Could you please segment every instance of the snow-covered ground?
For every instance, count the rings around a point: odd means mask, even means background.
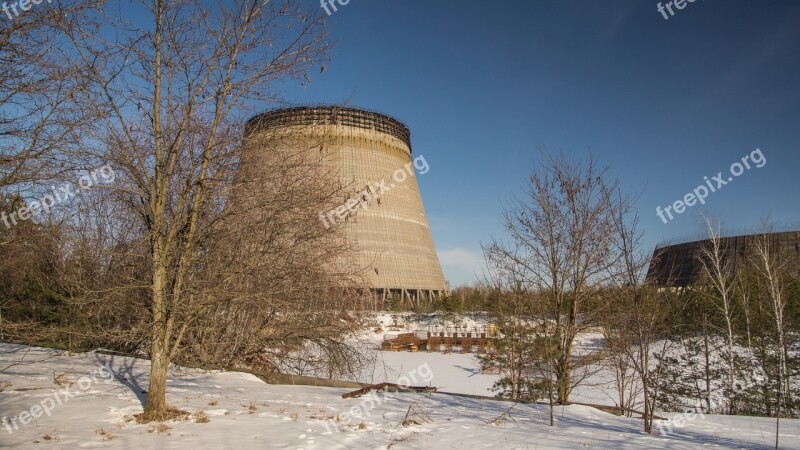
[[[171,374],[168,385],[169,403],[192,414],[190,420],[153,424],[137,424],[131,416],[142,411],[149,361],[91,353],[68,356],[51,350],[0,343],[0,394],[0,417],[5,417],[0,433],[1,447],[42,448],[181,448],[204,449],[275,448],[354,448],[375,449],[398,448],[631,448],[693,449],[702,447],[750,449],[774,447],[774,419],[721,416],[696,417],[667,436],[641,434],[641,420],[614,416],[582,405],[557,408],[555,428],[547,426],[547,407],[539,405],[518,405],[502,420],[497,420],[512,404],[438,394],[396,394],[386,397],[340,398],[348,389],[269,385],[244,373],[200,371],[176,368]],[[385,355],[402,369],[400,375],[415,376],[445,390],[479,390],[491,382],[471,370],[468,355],[442,355],[418,353],[398,353]],[[800,420],[781,421],[781,448],[800,448]],[[414,423],[401,425],[411,405],[416,413],[409,416]],[[114,373],[107,381],[105,363]],[[471,380],[473,387],[458,386],[465,380]],[[21,363],[7,368],[12,362],[22,359]],[[207,415],[208,422],[195,419]]]
[[[355,381],[375,383],[396,378],[426,364],[430,367],[434,380],[429,384],[435,386],[441,391],[486,396],[494,396],[491,387],[500,377],[496,374],[485,374],[480,371],[480,365],[475,354],[452,354],[402,351],[404,352],[379,352],[376,365]],[[443,319],[439,314],[430,314],[418,315],[410,313],[378,313],[372,320],[370,330],[362,337],[378,346],[385,337],[394,337],[398,334],[430,330],[435,331],[444,328],[452,330],[458,327],[463,330],[483,329],[488,323],[486,317],[479,314]],[[614,374],[609,370],[598,366],[587,369],[593,372],[587,381],[573,391],[571,398],[574,402],[615,405],[614,388]],[[598,331],[593,333],[582,333],[575,341],[575,354],[580,355],[589,349],[593,350],[602,345],[602,333]]]

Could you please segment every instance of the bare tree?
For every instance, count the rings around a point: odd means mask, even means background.
[[[643,394],[640,383],[629,357],[631,341],[624,331],[612,325],[616,320],[616,308],[608,308],[608,317],[603,319],[607,325],[603,325],[604,348],[608,355],[607,362],[614,375],[614,381],[617,398],[613,399],[619,407],[622,413],[630,417],[639,400],[639,396]]]
[[[765,232],[755,240],[753,255],[753,265],[764,287],[765,293],[763,299],[767,305],[767,310],[771,320],[775,341],[774,352],[777,359],[776,408],[776,433],[775,448],[779,449],[779,436],[780,420],[782,412],[781,408],[786,398],[791,398],[791,390],[790,373],[788,367],[788,356],[786,311],[788,298],[786,294],[788,261],[780,256],[779,250],[770,239],[770,228],[765,220],[763,228]]]
[[[724,390],[728,403],[727,408],[729,414],[734,414],[736,407],[736,361],[734,323],[735,319],[734,300],[734,293],[737,275],[733,270],[731,256],[723,242],[719,222],[715,223],[708,217],[704,217],[708,239],[705,244],[700,247],[698,257],[706,279],[711,284],[712,292],[710,299],[724,320],[725,328],[724,332],[727,346],[725,353],[727,382]]]
[[[197,325],[186,334],[188,357],[205,365],[233,366],[252,362],[266,370],[284,370],[303,375],[357,376],[359,366],[370,359],[354,349],[361,343],[356,335],[360,323],[357,287],[364,286],[359,269],[352,260],[354,246],[340,232],[347,226],[345,222],[334,223],[327,228],[321,224],[317,215],[338,205],[346,190],[331,180],[338,180],[337,170],[324,150],[327,137],[296,134],[290,130],[253,131],[246,140],[235,181],[231,186],[223,212],[205,242],[203,264],[190,275],[191,293],[202,300],[184,313],[196,316]]]
[[[211,299],[199,294],[193,285],[218,220],[222,215],[227,191],[235,175],[241,145],[242,127],[249,107],[275,102],[278,82],[291,79],[307,81],[310,70],[324,58],[328,49],[322,15],[312,10],[306,10],[295,1],[280,2],[239,0],[210,7],[188,0],[169,1],[155,0],[141,4],[149,20],[129,22],[131,4],[104,5],[80,15],[61,15],[59,27],[69,45],[64,52],[79,69],[88,88],[81,92],[79,102],[98,119],[82,129],[84,152],[73,155],[84,161],[108,161],[117,172],[115,206],[143,232],[147,248],[142,261],[148,269],[151,373],[144,421],[169,416],[165,395],[167,371],[190,327]]]
[[[496,331],[491,350],[480,358],[482,368],[497,371],[501,378],[493,384],[492,388],[498,398],[505,398],[520,402],[537,401],[542,398],[548,398],[550,413],[550,426],[554,426],[554,412],[555,396],[554,390],[555,328],[550,320],[543,319],[544,314],[538,311],[542,304],[536,293],[524,290],[522,283],[516,279],[514,273],[497,266],[491,266],[485,283],[492,291],[495,301],[488,305],[488,312]]]
[[[31,182],[47,178],[59,173],[69,162],[65,155],[67,149],[78,141],[74,133],[87,119],[87,111],[79,108],[76,99],[85,86],[76,74],[78,69],[75,65],[70,64],[55,44],[60,37],[56,26],[60,14],[81,14],[91,3],[87,1],[75,1],[63,6],[57,11],[52,8],[34,8],[19,15],[13,20],[0,20],[0,189],[22,184],[29,191]]]
[[[661,396],[661,388],[665,371],[664,361],[674,347],[674,341],[668,338],[672,329],[670,319],[675,311],[681,308],[681,292],[668,289],[659,290],[653,286],[641,285],[634,294],[633,289],[621,291],[617,299],[609,308],[615,319],[612,324],[606,325],[611,329],[605,333],[613,336],[613,352],[623,354],[617,358],[626,360],[641,387],[643,398],[643,424],[645,433],[652,433],[655,410]]]
[[[652,434],[654,415],[660,396],[660,389],[665,371],[663,362],[672,349],[674,343],[670,335],[673,331],[671,320],[675,312],[681,309],[681,292],[670,288],[660,289],[646,282],[645,276],[648,265],[653,263],[643,248],[643,233],[639,226],[638,215],[632,211],[632,204],[618,193],[620,208],[613,209],[614,242],[617,258],[611,272],[615,287],[614,300],[609,302],[604,327],[606,336],[611,338],[609,349],[617,362],[622,361],[620,371],[632,369],[642,390],[644,431]],[[623,393],[619,397],[624,400]]]
[[[547,318],[555,323],[557,355],[554,364],[557,380],[557,397],[559,402],[568,402],[573,382],[574,359],[573,354],[575,337],[582,328],[593,322],[586,307],[593,300],[602,299],[602,287],[612,260],[611,249],[613,230],[612,211],[619,206],[613,196],[617,182],[609,180],[607,170],[598,168],[596,160],[592,158],[585,165],[562,154],[554,156],[541,151],[541,157],[531,176],[523,198],[514,198],[509,207],[504,208],[502,217],[506,230],[512,235],[510,244],[495,240],[485,251],[492,265],[506,268],[529,289],[543,296],[547,305]]]
[[[643,232],[638,228],[638,217],[630,211],[630,202],[623,202],[628,208],[619,208],[613,211],[613,222],[615,231],[614,248],[619,256],[610,268],[612,274],[610,280],[614,288],[611,294],[614,298],[601,315],[603,324],[604,344],[612,370],[614,371],[619,405],[623,412],[632,410],[637,402],[637,396],[641,388],[641,378],[635,371],[635,361],[631,357],[635,343],[631,329],[623,325],[631,324],[620,320],[620,316],[630,305],[635,304],[645,291],[644,280],[650,257],[643,252],[642,245]],[[622,197],[618,190],[617,196]]]

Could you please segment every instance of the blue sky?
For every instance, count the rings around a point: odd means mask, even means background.
[[[424,155],[431,170],[417,179],[445,274],[452,286],[473,282],[484,266],[480,245],[504,234],[499,219],[500,203],[521,190],[531,172],[539,148],[566,152],[582,159],[592,153],[618,177],[624,188],[641,194],[637,204],[649,245],[699,233],[701,212],[720,219],[731,232],[757,227],[764,215],[779,223],[799,222],[800,151],[800,1],[696,0],[665,21],[652,0],[618,0],[594,1],[352,0],[329,17],[331,36],[337,43],[326,71],[305,88],[287,87],[284,94],[289,103],[344,102],[385,112],[405,122],[411,129],[414,155]],[[722,170],[727,178],[730,165],[756,149],[760,148],[768,163],[750,170],[666,224],[655,215],[656,207],[671,204]],[[319,7],[317,0],[307,0],[310,7]]]

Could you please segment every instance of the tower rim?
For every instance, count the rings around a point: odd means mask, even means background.
[[[275,127],[319,125],[338,125],[376,131],[390,135],[401,140],[411,149],[411,135],[409,127],[393,116],[377,111],[365,108],[333,105],[329,104],[308,104],[288,107],[282,107],[270,109],[255,115],[248,119],[245,126],[245,134]]]

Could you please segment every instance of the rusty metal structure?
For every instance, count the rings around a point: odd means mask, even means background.
[[[274,135],[284,132],[287,149],[295,148],[299,142],[322,153],[337,175],[330,182],[352,187],[350,199],[344,198],[342,208],[359,205],[357,213],[344,215],[346,222],[345,231],[358,250],[355,260],[364,271],[369,287],[383,299],[398,298],[403,304],[417,304],[431,299],[445,292],[447,287],[425,213],[412,159],[411,135],[408,127],[398,120],[381,113],[360,109],[335,106],[304,106],[268,111],[249,120],[246,126],[246,137],[256,137],[264,133]],[[344,216],[338,211],[320,212],[321,220],[336,220]],[[371,187],[383,183],[379,197]],[[396,176],[399,169],[406,172],[402,180]],[[353,198],[359,203],[349,203]]]
[[[433,330],[425,330],[409,333],[403,333],[396,335],[387,335],[381,345],[382,351],[406,351],[415,352],[419,351],[447,353],[473,353],[482,354],[495,352],[494,341],[498,336],[494,325],[490,324],[486,326],[470,329],[453,329],[449,328]]]

